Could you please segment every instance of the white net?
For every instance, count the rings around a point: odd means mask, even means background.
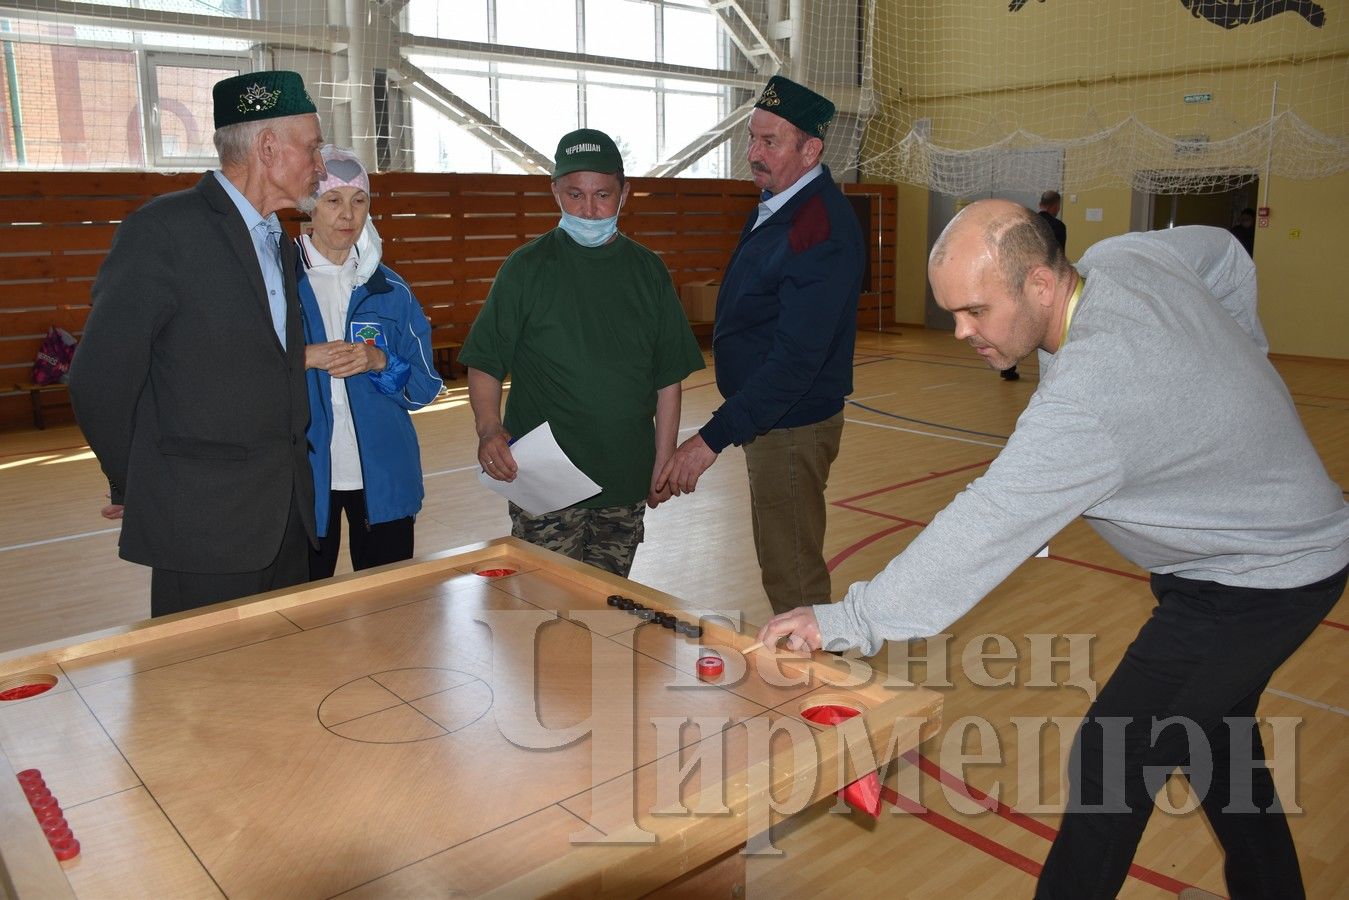
[[[558,138],[575,127],[599,127],[616,137],[631,175],[743,176],[739,140],[751,103],[770,75],[782,70],[840,99],[843,114],[830,142],[830,160],[841,173],[854,169],[863,119],[858,113],[862,20],[832,4],[787,4],[762,0],[339,0],[134,0],[87,3],[68,0],[0,0],[0,41],[7,69],[0,95],[0,168],[199,169],[213,164],[211,84],[228,75],[266,67],[299,70],[318,106],[326,134],[381,170],[527,173],[548,171]]]
[[[920,184],[950,196],[977,196],[997,191],[1125,185],[1152,193],[1196,193],[1227,189],[1268,173],[1293,178],[1319,178],[1349,169],[1349,36],[1342,3],[1323,7],[1307,0],[1015,0],[989,0],[956,4],[902,0],[876,3],[871,31],[877,104],[863,151],[862,170],[871,177]]]
[[[377,169],[510,173],[547,171],[557,139],[573,127],[599,127],[617,138],[631,174],[744,178],[742,134],[750,106],[769,76],[780,71],[831,97],[840,109],[825,152],[834,174],[913,183],[953,196],[1125,184],[1154,193],[1223,190],[1266,174],[1312,179],[1349,169],[1349,29],[1340,4],[1325,8],[1309,0],[1015,0],[942,3],[926,0],[133,0],[103,3],[66,0],[0,0],[0,42],[6,71],[0,96],[0,168],[201,169],[213,163],[210,85],[224,75],[261,68],[292,68],[303,73],[332,141],[350,146]]]

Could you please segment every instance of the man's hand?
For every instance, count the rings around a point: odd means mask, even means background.
[[[120,504],[107,504],[100,510],[100,514],[105,518],[114,520],[123,518],[124,510],[124,506]]]
[[[671,497],[671,492],[668,486],[658,491],[655,485],[659,476],[659,468],[663,468],[658,466],[658,470],[653,472],[652,481],[646,501],[649,508],[654,509]]]
[[[498,426],[479,438],[478,459],[484,471],[495,480],[509,482],[514,480],[518,470],[509,447],[511,436],[503,427]]]
[[[718,454],[711,450],[699,434],[695,434],[678,447],[662,469],[653,486],[655,492],[667,491],[675,496],[693,492],[699,478],[718,459]]]
[[[798,652],[805,652],[820,649],[822,645],[822,639],[816,617],[811,607],[805,605],[773,617],[758,632],[757,639],[767,647],[775,647],[782,638],[787,637],[786,649]]]
[[[382,371],[387,364],[387,357],[383,351],[371,344],[340,341],[331,341],[326,343],[305,345],[305,368],[317,368],[327,371],[331,377],[345,378],[368,371]]]

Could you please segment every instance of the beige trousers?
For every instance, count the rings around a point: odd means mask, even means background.
[[[831,465],[838,453],[844,416],[841,412],[817,424],[771,430],[744,445],[751,494],[753,532],[763,585],[775,614],[798,606],[831,602],[830,576],[823,555],[826,515],[824,493]]]

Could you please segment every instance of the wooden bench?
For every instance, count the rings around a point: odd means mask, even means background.
[[[45,428],[44,415],[44,408],[56,408],[69,405],[70,401],[67,384],[61,383],[42,385],[31,382],[20,382],[15,385],[16,390],[29,392],[32,411],[32,415],[34,426],[41,431]],[[55,402],[47,402],[43,397],[56,397]]]
[[[447,337],[438,337],[433,335],[432,345],[433,353],[433,363],[440,374],[445,378],[451,380],[456,380],[454,364],[454,354],[463,345],[459,342],[454,341]]]

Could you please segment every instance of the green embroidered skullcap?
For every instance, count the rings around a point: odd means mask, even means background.
[[[306,91],[301,75],[293,71],[271,70],[241,74],[219,81],[213,87],[215,129],[243,122],[298,115],[316,113],[317,109]]]
[[[583,171],[610,174],[621,172],[624,168],[621,154],[612,138],[602,131],[587,128],[573,131],[563,136],[558,145],[555,156],[554,180],[572,172]]]
[[[755,108],[767,111],[786,119],[810,137],[823,138],[830,122],[835,114],[835,106],[831,101],[798,83],[776,74],[770,80],[756,103]]]

